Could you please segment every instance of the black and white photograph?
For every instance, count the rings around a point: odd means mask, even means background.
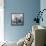
[[[24,25],[24,14],[22,13],[13,13],[11,19],[11,24],[16,26],[23,25]]]

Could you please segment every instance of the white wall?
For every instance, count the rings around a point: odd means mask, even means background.
[[[4,0],[0,0],[0,42],[4,41]]]

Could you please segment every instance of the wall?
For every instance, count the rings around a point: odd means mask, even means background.
[[[44,9],[46,9],[46,4],[46,0],[41,0],[40,3],[40,7],[41,11]],[[46,19],[45,21],[46,17],[46,10],[43,12],[42,18],[43,16],[43,23],[41,20],[40,25],[46,26]]]
[[[46,9],[46,0],[40,0],[40,10]],[[45,10],[42,16],[43,17],[43,21],[44,22],[40,21],[40,25],[45,26],[46,28],[46,12]],[[45,39],[45,43],[46,45],[46,41]],[[46,35],[45,34],[45,36],[46,36]]]
[[[4,0],[0,0],[0,42],[3,42],[4,40]]]
[[[17,41],[21,38],[25,36],[29,31],[31,31],[32,26],[32,22],[34,18],[35,16],[36,18],[36,14],[35,13],[39,11],[40,7],[40,0],[4,0],[4,30],[5,34],[4,32],[5,38],[5,40],[10,41]],[[11,23],[11,13],[24,13],[24,26],[12,26]]]

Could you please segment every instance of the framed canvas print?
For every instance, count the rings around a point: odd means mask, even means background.
[[[19,26],[24,25],[24,13],[12,13],[11,18],[11,24],[14,26]]]

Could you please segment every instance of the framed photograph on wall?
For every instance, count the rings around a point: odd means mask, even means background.
[[[12,13],[11,16],[11,24],[14,26],[19,26],[24,25],[24,13]]]

